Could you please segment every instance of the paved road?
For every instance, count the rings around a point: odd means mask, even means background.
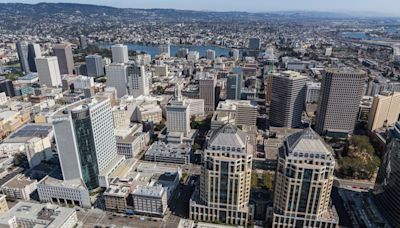
[[[333,184],[334,186],[339,188],[343,188],[356,191],[366,191],[373,188],[374,187],[374,183],[369,181],[351,180],[335,178]]]

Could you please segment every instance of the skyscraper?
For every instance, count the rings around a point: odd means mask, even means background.
[[[319,135],[310,128],[304,130],[288,136],[278,154],[278,166],[276,171],[274,196],[273,219],[273,228],[286,227],[338,227],[339,218],[335,209],[330,206],[330,197],[334,176],[333,177],[335,162],[332,153],[332,149],[326,145]]]
[[[217,80],[215,76],[206,72],[201,75],[200,74],[199,83],[199,98],[204,100],[204,108],[206,112],[213,112],[215,109],[216,105],[218,101],[217,100],[216,88]]]
[[[240,74],[230,73],[227,78],[226,94],[226,98],[228,99],[235,100],[240,100],[241,91],[242,85],[242,74]]]
[[[235,126],[233,125],[225,125],[224,127],[211,133],[207,139],[207,146],[204,152],[204,164],[202,167],[200,178],[200,189],[195,191],[190,201],[190,211],[189,215],[191,219],[203,221],[218,221],[229,224],[236,225],[247,225],[249,214],[249,207],[250,187],[252,167],[252,156],[254,147],[250,142],[250,137]]]
[[[82,179],[90,191],[101,186],[99,178],[102,174],[108,170],[113,161],[118,157],[113,125],[113,121],[110,102],[109,98],[98,96],[77,102],[66,107],[53,114],[51,119],[54,127],[56,142],[64,180],[70,180],[78,178]]]
[[[373,192],[374,200],[379,210],[384,217],[387,221],[393,227],[400,227],[400,219],[399,215],[400,207],[400,122],[397,122],[393,128],[389,130],[389,137],[387,141],[387,147],[385,155],[378,173],[375,186]]]
[[[297,128],[302,126],[302,113],[304,109],[304,104],[306,89],[306,83],[307,77],[300,75],[300,73],[291,71],[286,71],[282,73],[276,73],[272,75],[272,90],[270,108],[270,124],[273,126],[278,127]]]
[[[41,52],[40,45],[38,44],[33,43],[29,43],[28,46],[28,62],[29,68],[31,72],[37,72],[36,61],[35,63],[35,58],[39,58],[42,57]]]
[[[35,60],[40,84],[43,84],[47,86],[52,87],[60,86],[62,85],[62,81],[59,68],[57,57],[53,56],[49,57],[44,57],[36,58]]]
[[[53,49],[54,53],[57,57],[60,71],[61,74],[73,74],[74,64],[73,58],[71,45],[69,44],[56,44]]]
[[[128,68],[128,78],[129,94],[133,96],[134,97],[138,97],[142,95],[149,95],[149,89],[150,91],[149,84],[149,80],[148,76],[145,71],[144,66],[140,65],[130,65]]]
[[[22,71],[25,72],[30,72],[28,60],[28,43],[24,41],[18,41],[16,44],[17,51],[20,65]]]
[[[116,44],[111,47],[112,55],[112,59],[113,63],[126,63],[129,61],[128,54],[128,48],[126,45],[120,44]]]
[[[89,55],[85,57],[86,66],[87,68],[87,72],[88,76],[95,77],[105,76],[104,75],[104,63],[102,57],[102,56],[95,54],[97,55]]]
[[[110,87],[114,87],[117,91],[117,95],[119,99],[127,94],[128,94],[128,65],[126,65],[122,63],[113,63],[109,65],[105,66],[107,78],[107,86]]]
[[[330,135],[335,134],[344,136],[353,132],[357,115],[366,77],[366,73],[360,70],[356,70],[352,68],[341,68],[339,69],[328,69],[324,72],[324,76],[322,78],[320,96],[315,128],[319,134],[326,134]]]
[[[173,99],[168,106],[166,106],[167,128],[168,132],[178,132],[183,133],[184,136],[187,136],[190,132],[191,129],[190,124],[190,114],[189,105],[186,101],[182,99],[181,90],[182,85],[178,82],[176,86],[174,101]]]

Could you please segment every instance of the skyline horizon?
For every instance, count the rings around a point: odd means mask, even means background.
[[[177,7],[171,4],[165,7],[163,3],[156,6],[151,4],[144,6],[144,4],[139,4],[127,6],[124,4],[122,4],[127,1],[121,1],[122,3],[117,5],[107,4],[108,0],[102,0],[98,1],[92,0],[83,1],[79,0],[78,1],[72,0],[56,1],[30,0],[22,0],[17,2],[13,2],[0,0],[0,3],[17,3],[34,5],[42,3],[56,4],[58,3],[91,5],[100,6],[104,6],[116,8],[127,9],[166,9],[183,10],[208,12],[235,12],[258,13],[268,13],[291,12],[317,12],[321,13],[350,14],[356,14],[352,16],[375,17],[389,17],[400,18],[397,12],[391,12],[368,9],[353,9],[349,8],[344,10],[343,9],[333,8],[328,9],[320,8],[294,7],[287,7],[286,9],[273,7],[267,9],[259,10],[261,9],[253,10],[246,8],[222,8],[216,7],[212,9],[210,8],[197,8]],[[182,0],[171,0],[171,3],[178,2]],[[309,2],[316,1],[314,0],[303,0]],[[391,2],[395,0],[386,0],[384,1]],[[152,2],[160,1],[161,0],[156,0]],[[284,1],[292,1],[290,0],[281,0]],[[212,0],[204,0],[208,2]],[[260,0],[254,0],[258,2]],[[228,1],[226,0],[220,0],[223,1]],[[344,0],[338,0],[341,1],[346,1]]]

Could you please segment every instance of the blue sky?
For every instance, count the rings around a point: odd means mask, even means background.
[[[38,0],[0,0],[0,2],[21,2],[26,3],[49,2],[61,2],[84,3],[102,5],[106,5],[118,7],[137,8],[164,8],[187,9],[202,10],[225,11],[230,11],[234,10],[254,12],[280,11],[293,10],[321,11],[340,12],[372,12],[394,16],[400,16],[400,0],[58,0],[54,1]]]

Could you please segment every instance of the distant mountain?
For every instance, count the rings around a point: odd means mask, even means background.
[[[283,12],[254,13],[242,12],[225,12],[203,11],[182,10],[168,9],[143,9],[121,8],[117,8],[105,6],[83,4],[65,3],[43,3],[33,4],[11,3],[0,3],[0,15],[5,16],[19,16],[36,19],[47,18],[53,16],[58,17],[63,15],[88,17],[86,18],[97,17],[98,19],[111,18],[122,20],[135,20],[139,19],[144,20],[155,20],[157,19],[167,21],[182,21],[225,20],[244,20],[242,19],[255,20],[272,19],[277,16],[281,16],[289,18],[306,18],[310,19],[315,18],[348,18],[352,16],[345,14],[322,12],[307,12],[303,11]]]

